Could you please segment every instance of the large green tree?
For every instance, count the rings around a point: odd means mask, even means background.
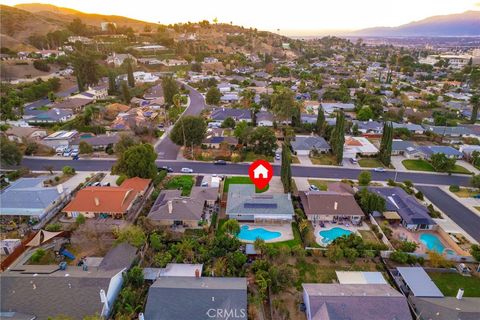
[[[177,82],[170,76],[165,76],[162,80],[162,86],[166,105],[172,105],[174,101],[173,102],[173,98],[178,92],[179,94],[179,88]]]
[[[291,192],[292,190],[292,182],[291,161],[291,154],[289,146],[285,142],[282,147],[282,153],[281,174],[281,180],[284,188],[284,192]]]
[[[262,154],[268,156],[273,156],[277,146],[276,143],[276,137],[274,132],[271,128],[265,127],[257,127],[250,135],[248,144],[253,148],[254,152],[258,154]]]
[[[128,59],[124,62],[126,63],[127,75],[127,79],[129,87],[134,87],[135,85],[135,81],[133,73],[133,67],[131,59]]]
[[[380,161],[386,166],[388,167],[389,166],[391,162],[391,158],[393,139],[394,132],[393,127],[391,122],[385,122],[384,124],[382,137],[380,145],[380,148],[378,156]]]
[[[449,158],[443,153],[436,153],[438,154],[433,154],[430,159],[433,167],[434,167],[436,171],[441,172],[448,172],[453,170],[455,166],[456,160],[455,158]]]
[[[294,108],[299,107],[295,103],[294,95],[293,91],[287,88],[282,87],[272,94],[271,101],[272,108],[274,113],[278,118],[278,119],[286,121],[291,119],[295,112]]]
[[[201,144],[204,138],[207,129],[207,125],[203,118],[198,116],[184,116],[179,119],[174,126],[170,135],[171,140],[178,145],[192,146],[193,145],[197,146]]]
[[[74,71],[74,73],[77,78],[78,85],[80,92],[88,86],[97,84],[99,80],[99,66],[96,60],[97,58],[96,54],[92,52],[86,51],[76,51],[72,56],[72,60]]]
[[[121,88],[122,89],[122,93],[123,101],[127,104],[129,104],[131,100],[131,97],[130,90],[127,83],[124,81],[122,81]]]
[[[341,164],[343,159],[343,154],[345,139],[345,114],[341,111],[337,113],[336,124],[330,138],[330,143],[332,151],[335,156],[337,164]]]
[[[220,101],[222,95],[219,89],[215,86],[210,88],[209,89],[206,94],[206,103],[209,105],[219,105]]]
[[[1,164],[5,166],[5,165],[9,166],[18,165],[21,163],[22,157],[22,153],[19,148],[16,144],[15,142],[12,142],[5,137],[1,135],[0,142],[0,156]]]
[[[125,152],[121,154],[113,168],[113,172],[117,174],[123,174],[129,177],[154,178],[157,173],[157,168],[155,162],[157,154],[154,150],[152,145],[148,144],[136,144],[136,145],[129,147]]]
[[[316,132],[319,136],[323,136],[325,129],[326,124],[324,111],[322,106],[321,105],[318,107],[318,111],[316,125]]]

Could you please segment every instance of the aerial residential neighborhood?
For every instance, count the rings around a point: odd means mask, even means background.
[[[402,5],[388,1],[300,1],[287,6],[270,0],[225,6],[211,0],[164,3],[123,1],[27,3],[19,0],[7,0],[0,7],[1,46],[0,61],[0,320],[97,320],[104,319],[177,320],[240,319],[269,320],[480,320],[480,4],[468,0],[440,5],[433,0]]]

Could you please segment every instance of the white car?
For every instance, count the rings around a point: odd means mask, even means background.
[[[79,150],[77,149],[73,149],[70,155],[70,156],[74,157],[79,155]]]
[[[377,172],[383,172],[386,170],[382,167],[377,167],[379,168],[375,168],[374,171]]]
[[[309,189],[311,190],[309,191],[320,191],[318,187],[314,185],[310,185]]]
[[[181,171],[183,173],[193,173],[193,169],[189,168],[182,168]]]

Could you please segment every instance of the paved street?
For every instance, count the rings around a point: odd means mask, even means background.
[[[479,217],[450,196],[438,187],[426,186],[417,186],[417,188],[436,206],[451,218],[457,224],[475,239],[480,242],[480,219]]]
[[[156,146],[156,150],[158,154],[158,159],[175,160],[180,149],[180,147],[173,143],[169,137],[167,136]],[[186,110],[185,109],[184,115],[199,115],[203,109],[206,105],[203,97],[198,91],[191,87],[185,84],[185,87],[190,91],[189,96],[190,100],[190,104]]]

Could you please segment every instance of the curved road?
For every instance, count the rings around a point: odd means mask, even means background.
[[[388,171],[376,172],[372,171],[372,179],[375,181],[385,181],[389,179],[395,179],[399,181],[411,180],[414,184],[441,185],[453,185],[451,184],[466,186],[470,185],[470,176],[462,175],[433,174],[427,173],[403,172]],[[82,160],[59,159],[59,160],[35,158],[24,158],[21,165],[27,167],[33,170],[45,170],[45,166],[52,166],[57,170],[61,170],[62,167],[67,165],[73,167],[78,171],[106,171],[110,170],[115,161],[111,159],[95,160]],[[248,175],[248,168],[249,164],[245,163],[237,164],[230,163],[226,165],[215,165],[211,163],[204,162],[157,160],[157,166],[169,166],[176,172],[180,172],[180,169],[184,167],[192,168],[195,173]],[[365,170],[359,169],[320,167],[316,167],[296,165],[292,165],[292,176],[297,177],[327,178],[338,179],[357,179],[360,172]],[[273,165],[275,176],[280,174],[280,165]]]
[[[190,90],[189,96],[190,100],[190,104],[182,115],[199,115],[206,106],[204,98],[199,92],[192,87],[186,84],[180,83]],[[173,160],[177,159],[176,158],[181,147],[172,142],[169,136],[167,136],[157,145],[155,149],[158,155],[158,159]]]

